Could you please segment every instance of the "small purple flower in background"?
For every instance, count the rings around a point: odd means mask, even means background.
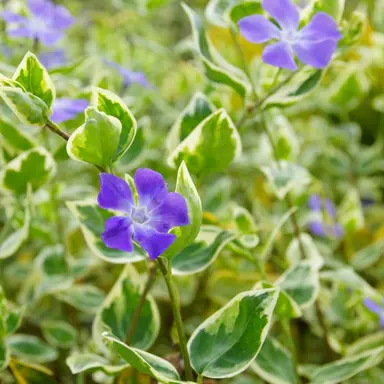
[[[333,202],[328,199],[322,199],[319,195],[315,194],[309,198],[308,203],[309,208],[317,215],[317,218],[310,221],[309,226],[310,231],[315,235],[322,237],[332,237],[341,238],[343,235],[343,230],[341,226],[336,221],[336,210]],[[326,213],[331,220],[331,224],[324,221],[324,207]]]
[[[338,41],[342,36],[338,29],[337,25],[331,16],[323,12],[316,13],[308,25],[299,30],[300,14],[298,7],[289,0],[263,0],[262,5],[264,10],[270,14],[280,26],[276,25],[265,17],[261,15],[253,15],[245,17],[239,21],[240,31],[244,38],[253,43],[261,44],[273,40],[278,41],[266,47],[263,52],[262,58],[264,62],[273,66],[287,69],[293,71],[297,69],[297,65],[294,58],[294,53],[304,63],[316,68],[324,68],[330,63],[333,54],[336,49]]]
[[[76,117],[79,113],[83,113],[85,109],[89,106],[89,102],[85,99],[76,99],[64,98],[56,99],[53,105],[53,112],[51,118],[53,122],[58,123],[64,122],[72,119]]]
[[[375,301],[369,298],[365,298],[363,301],[364,304],[367,309],[372,312],[378,315],[379,315],[380,320],[380,324],[383,329],[384,327],[384,299],[381,305],[379,304]]]
[[[185,198],[176,192],[168,192],[167,187],[162,175],[150,169],[138,169],[133,177],[138,195],[138,204],[135,203],[131,188],[125,180],[108,173],[99,174],[101,187],[98,197],[98,203],[101,208],[121,212],[125,216],[115,216],[108,219],[105,224],[105,232],[100,236],[107,247],[131,253],[134,249],[132,240],[136,241],[148,254],[152,260],[160,256],[176,239],[176,235],[168,233],[171,228],[190,224],[188,210]]]
[[[123,80],[123,86],[124,88],[128,88],[130,86],[134,83],[140,84],[142,86],[146,88],[150,88],[152,87],[145,75],[144,73],[137,71],[137,72],[129,70],[129,69],[122,66],[114,62],[109,60],[105,60],[105,63],[110,67],[118,71],[121,76]]]
[[[66,8],[62,6],[57,6],[48,0],[28,0],[27,5],[30,12],[30,17],[28,18],[13,12],[6,10],[2,12],[2,17],[8,26],[6,31],[8,36],[18,38],[27,38],[40,41],[47,46],[52,46],[64,36],[65,32],[74,22],[74,18]]]
[[[39,56],[39,59],[46,69],[50,69],[59,67],[65,65],[67,61],[65,51],[60,49],[61,50],[56,50],[54,51],[41,53]]]

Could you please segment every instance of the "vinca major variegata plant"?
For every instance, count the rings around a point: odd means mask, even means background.
[[[191,0],[185,3],[168,0],[66,0],[6,0],[0,7],[0,383],[37,384],[139,384],[216,384],[384,384],[384,186],[384,0]]]

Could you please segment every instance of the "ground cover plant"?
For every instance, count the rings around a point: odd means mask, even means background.
[[[0,383],[38,384],[133,383],[336,384],[379,384],[384,382],[384,258],[384,155],[384,0],[191,0],[184,3],[170,0],[5,0],[1,2],[0,93]]]

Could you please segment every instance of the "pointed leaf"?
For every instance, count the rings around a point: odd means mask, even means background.
[[[99,88],[95,88],[94,93],[94,97],[96,102],[96,106],[98,110],[116,118],[121,122],[121,130],[118,147],[114,156],[113,163],[121,158],[131,146],[135,138],[137,130],[137,124],[135,119],[131,112],[122,100],[116,95],[109,91]]]
[[[239,374],[249,366],[257,355],[267,335],[272,315],[278,296],[278,289],[268,289],[264,290],[257,290],[241,293],[234,298],[226,305],[201,324],[192,335],[188,343],[188,347],[193,368],[199,374],[211,378],[228,378]]]
[[[294,359],[291,353],[275,339],[271,338],[267,338],[264,343],[257,357],[249,368],[264,380],[271,384],[297,384],[299,381],[295,369]]]
[[[102,333],[107,330],[115,334],[124,341],[127,336],[134,313],[140,300],[142,289],[142,285],[136,272],[132,266],[128,264],[124,269],[119,279],[109,293],[97,314],[94,320],[93,327],[93,336],[96,343],[100,350],[107,352],[106,348],[101,337]],[[151,347],[158,335],[160,326],[160,319],[158,309],[156,304],[152,297],[148,294],[143,309],[141,312],[137,327],[132,338],[131,345],[141,349],[147,349]]]
[[[55,87],[47,71],[34,54],[27,52],[12,78],[15,81],[21,84],[25,89],[27,91],[41,99],[50,109],[55,98]]]
[[[122,128],[121,122],[116,118],[99,111],[92,107],[88,107],[85,112],[86,119],[85,124],[78,128],[70,137],[67,143],[67,152],[69,156],[75,160],[86,162],[102,167],[107,168],[112,164],[114,157],[119,145]]]
[[[69,348],[74,345],[75,345],[77,336],[77,330],[72,326],[68,323],[63,321],[52,320],[50,321],[45,321],[42,325],[42,331],[45,338],[50,344],[56,347],[61,348]]]
[[[154,355],[138,349],[130,347],[114,336],[108,333],[104,333],[103,336],[112,343],[114,349],[119,355],[123,359],[140,372],[148,375],[154,378],[161,383],[168,384],[176,384],[183,383],[180,379],[176,369],[166,360]]]
[[[224,109],[220,109],[212,114],[200,123],[179,145],[170,156],[168,160],[169,164],[174,167],[178,166],[184,160],[191,173],[198,175],[212,173],[221,171],[225,169],[231,164],[233,160],[240,156],[242,148],[240,137],[236,128],[232,121]]]
[[[218,228],[205,226],[201,228],[201,231],[196,242],[186,248],[175,256],[172,260],[172,271],[174,275],[188,275],[197,273],[202,271],[212,264],[226,244],[236,237],[233,233],[226,231],[220,231]]]

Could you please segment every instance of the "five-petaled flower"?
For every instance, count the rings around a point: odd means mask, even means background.
[[[40,41],[47,46],[52,46],[64,36],[65,30],[73,24],[74,18],[66,8],[62,6],[57,6],[48,0],[28,0],[27,3],[30,14],[28,18],[16,13],[6,10],[2,12],[2,16],[7,25],[7,34],[11,37],[22,37]]]
[[[100,236],[107,247],[131,253],[134,249],[133,240],[139,244],[148,254],[151,259],[156,259],[175,241],[176,236],[168,231],[174,227],[189,225],[188,207],[185,198],[176,192],[168,192],[166,184],[162,175],[150,169],[141,168],[137,170],[134,176],[134,181],[139,201],[135,203],[133,192],[126,181],[111,174],[101,173],[100,178],[101,188],[98,197],[98,203],[101,208],[119,212],[125,215],[114,216],[108,219],[105,224],[105,232]]]
[[[334,203],[328,199],[322,199],[319,195],[315,194],[310,197],[308,201],[308,205],[311,210],[314,214],[314,216],[309,223],[309,228],[311,232],[315,235],[323,237],[334,237],[339,238],[343,236],[343,230],[339,223],[337,223],[336,218],[336,211]],[[330,221],[324,220],[324,212],[329,219]]]
[[[114,62],[109,60],[105,60],[105,63],[110,67],[116,70],[120,75],[123,81],[123,88],[127,88],[133,84],[133,83],[137,83],[145,88],[151,88],[151,85],[143,72],[137,71],[133,71]]]
[[[273,40],[278,41],[266,47],[263,52],[262,57],[264,62],[273,66],[287,69],[293,71],[297,69],[297,65],[294,58],[294,53],[298,57],[300,61],[306,64],[319,69],[327,66],[330,62],[338,43],[342,36],[338,29],[337,25],[331,16],[323,12],[316,13],[309,24],[299,30],[300,16],[300,12],[297,6],[289,0],[263,0],[262,5],[264,10],[269,13],[278,24],[278,26],[262,15],[253,15],[245,17],[239,21],[240,32],[248,41],[259,44]]]
[[[58,98],[55,101],[53,105],[53,112],[51,118],[53,122],[58,123],[64,122],[72,119],[76,117],[79,113],[83,113],[85,109],[89,106],[89,102],[85,99]]]
[[[381,305],[375,301],[369,298],[365,298],[363,301],[364,304],[367,309],[372,312],[378,315],[380,320],[380,324],[383,329],[384,327],[384,300],[383,300]]]

